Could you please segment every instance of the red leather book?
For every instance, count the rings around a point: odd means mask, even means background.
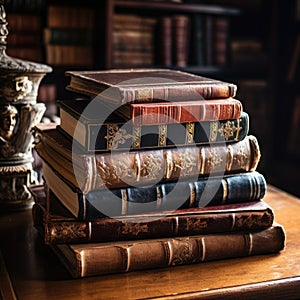
[[[115,112],[127,120],[131,120],[133,125],[140,125],[167,124],[177,123],[194,122],[212,121],[241,118],[243,109],[241,101],[231,98],[223,99],[188,101],[141,103],[132,103],[119,107]]]
[[[36,186],[32,188],[35,202],[32,210],[34,225],[37,229],[43,232],[44,242],[48,244],[102,242],[133,239],[133,240],[158,237],[167,237],[226,232],[233,232],[245,230],[260,230],[268,228],[273,224],[274,218],[273,210],[263,201],[255,201],[235,204],[231,204],[208,207],[201,207],[181,209],[176,210],[121,216],[113,218],[105,217],[96,219],[92,221],[81,221],[74,217],[63,205],[56,196],[52,193],[46,197],[44,186]]]

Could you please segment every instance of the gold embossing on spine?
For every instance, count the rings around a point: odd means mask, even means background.
[[[186,144],[192,144],[194,141],[194,134],[195,124],[193,123],[187,123],[186,126]]]
[[[190,193],[189,201],[190,203],[190,207],[193,207],[195,203],[196,198],[195,185],[194,183],[189,183]]]
[[[153,90],[151,89],[144,89],[142,90],[136,90],[135,97],[136,95],[135,100],[138,100],[147,101],[147,102],[153,99]]]
[[[210,131],[209,142],[215,142],[217,138],[218,133],[218,129],[219,121],[211,121],[210,124]]]
[[[158,128],[159,130],[159,135],[158,146],[162,147],[166,146],[167,138],[167,125],[165,124],[161,124],[161,126],[160,124]]]
[[[227,150],[226,168],[226,171],[230,171],[231,169],[234,157],[233,153],[233,149],[231,145],[228,145]]]
[[[222,182],[223,191],[223,195],[222,204],[225,204],[227,200],[228,196],[228,184],[226,180],[222,179],[221,184]]]
[[[234,136],[234,135],[237,131],[238,130],[236,126],[235,126],[233,121],[227,121],[226,123],[221,125],[219,130],[218,131],[223,138],[224,136],[225,141],[228,141],[230,137]]]
[[[113,144],[114,138],[118,130],[118,125],[114,124],[107,124],[107,133],[105,137],[104,137],[107,141],[107,148],[108,150],[112,150],[113,148]]]
[[[141,127],[133,127],[133,139],[132,148],[140,148],[141,138]]]
[[[126,189],[121,189],[122,205],[122,210],[121,214],[123,215],[127,213],[128,197]]]

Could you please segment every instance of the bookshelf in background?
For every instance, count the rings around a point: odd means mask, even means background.
[[[41,13],[41,37],[47,26],[47,12],[50,6],[65,6],[91,9],[95,14],[92,37],[92,64],[79,66],[75,64],[63,65],[53,65],[54,71],[43,79],[44,84],[56,84],[57,98],[63,99],[73,97],[65,88],[68,80],[63,73],[67,70],[84,69],[107,69],[120,66],[116,62],[116,49],[121,46],[115,44],[115,16],[134,15],[144,19],[149,18],[155,19],[155,30],[152,37],[147,37],[154,42],[146,48],[151,57],[146,66],[174,68],[200,75],[234,82],[239,86],[238,97],[241,97],[252,120],[250,132],[256,135],[265,154],[261,166],[267,174],[271,174],[270,181],[282,188],[286,185],[295,185],[285,183],[294,178],[297,171],[296,156],[289,153],[292,136],[291,130],[292,114],[298,110],[294,107],[297,97],[296,84],[288,81],[287,77],[299,21],[295,21],[297,10],[297,0],[292,0],[287,3],[271,2],[264,0],[221,0],[199,1],[195,0],[169,1],[140,1],[110,0],[98,1],[44,0],[44,6]],[[186,49],[185,59],[176,61],[176,52],[170,51],[170,47],[175,49],[174,20],[178,15],[182,19],[181,23],[189,27],[189,35],[185,36],[187,46],[180,49]],[[13,31],[9,16],[17,12],[23,15],[40,15],[21,6],[27,1],[10,1],[8,12],[9,31]],[[222,53],[220,62],[215,61],[217,51],[206,49],[213,46],[213,40],[220,39]],[[218,34],[214,23],[227,22],[222,28],[222,34]],[[287,166],[285,173],[291,175],[283,180],[281,175],[282,165]],[[41,45],[44,49],[43,60],[47,59],[45,39]],[[29,60],[39,61],[38,56],[30,55]],[[12,47],[8,46],[8,54],[15,56]],[[210,32],[207,31],[207,26],[214,29]],[[182,26],[180,31],[186,30]]]
[[[29,60],[37,62],[43,62],[44,60],[42,41],[42,29],[43,17],[41,16],[46,4],[46,0],[36,1],[24,1],[17,0],[9,2],[6,7],[9,34],[7,38],[7,55],[25,60]]]

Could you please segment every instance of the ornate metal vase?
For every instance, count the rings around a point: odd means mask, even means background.
[[[10,57],[6,53],[6,38],[8,34],[6,16],[4,5],[5,0],[0,0],[0,211],[15,210],[24,209],[31,206],[32,202],[32,197],[28,187],[34,183],[35,178],[32,166],[33,159],[32,152],[33,135],[31,131],[32,127],[39,123],[45,110],[44,104],[36,102],[39,85],[43,77],[53,70],[49,66],[19,59]]]

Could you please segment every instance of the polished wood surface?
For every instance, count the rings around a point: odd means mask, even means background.
[[[280,254],[265,255],[216,261],[164,269],[151,270],[79,279],[72,279],[53,254],[42,242],[33,226],[30,211],[1,214],[0,219],[1,249],[2,257],[0,257],[0,292],[3,299],[40,299],[142,299],[231,299],[235,298],[252,299],[300,299],[300,200],[269,185],[265,199],[274,209],[276,221],[284,226],[286,234],[286,247]]]

